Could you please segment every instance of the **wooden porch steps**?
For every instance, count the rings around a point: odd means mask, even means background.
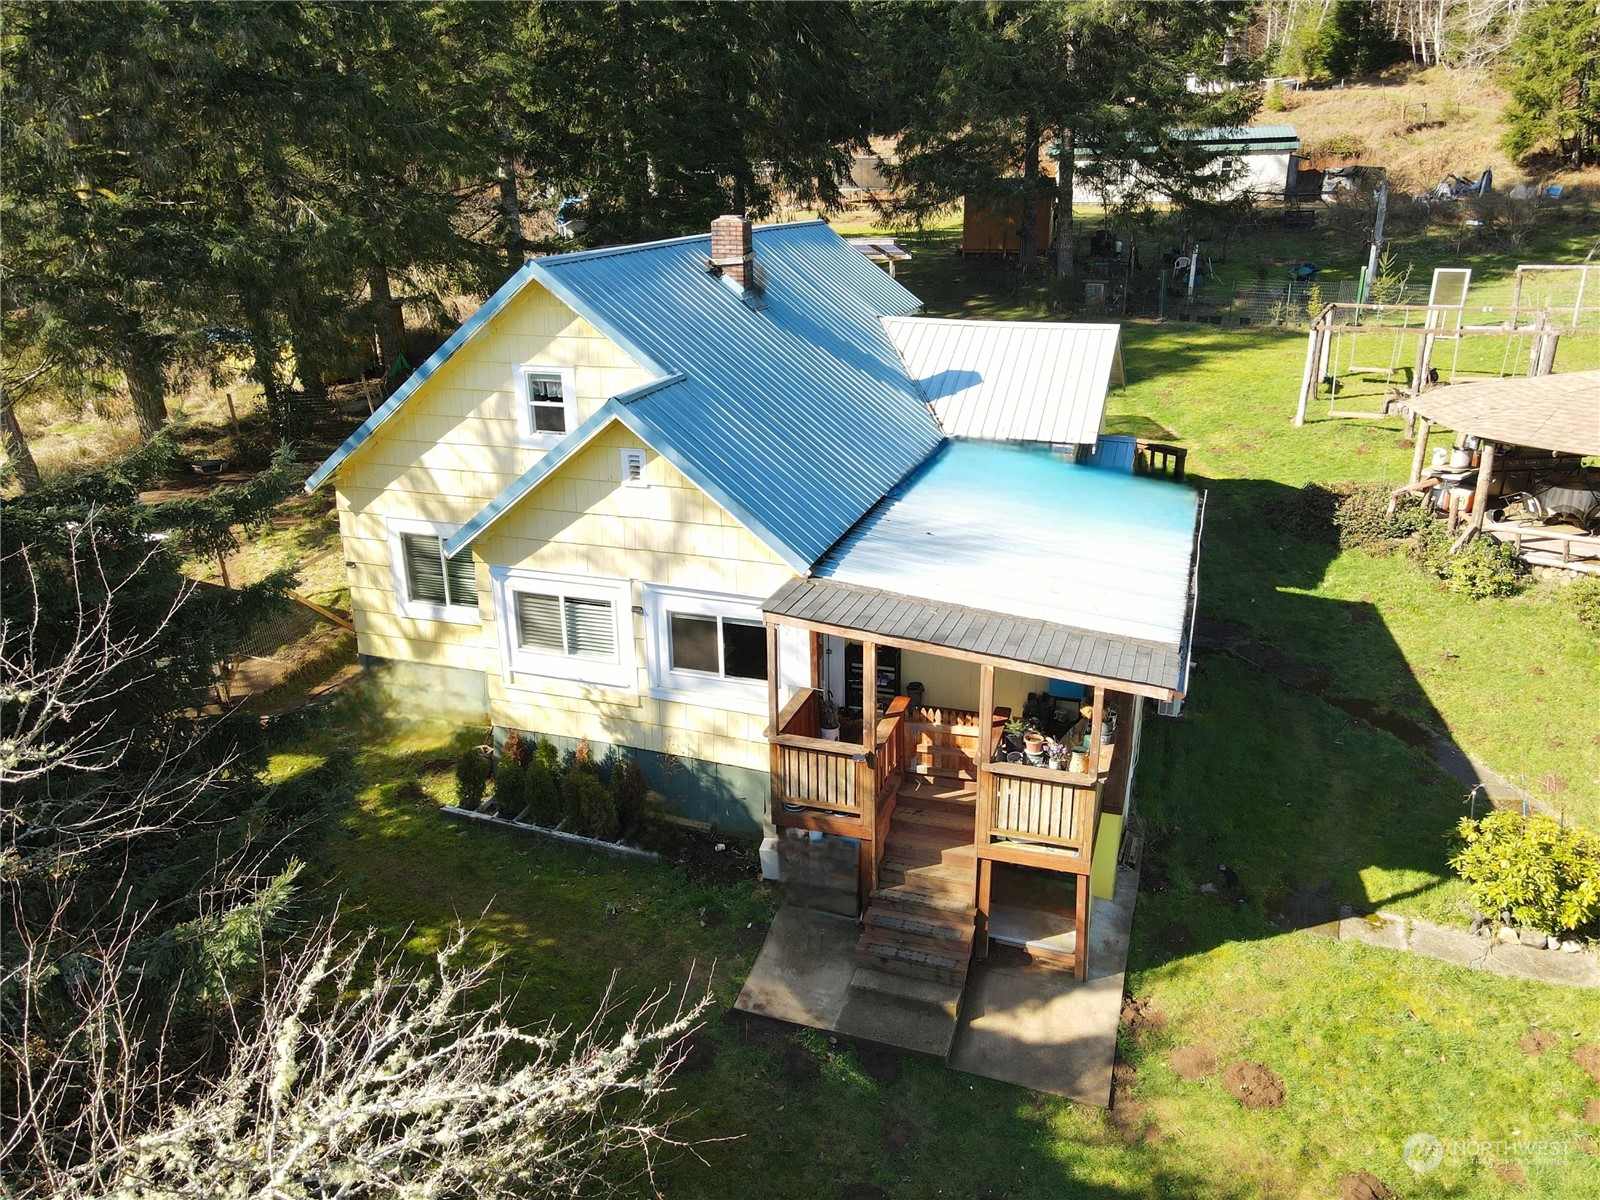
[[[958,807],[942,802],[906,804],[903,800],[896,809],[878,876],[879,882],[865,914],[856,957],[859,966],[958,987],[964,984],[971,957],[975,933],[976,910],[974,906],[976,869],[970,808],[963,816]]]

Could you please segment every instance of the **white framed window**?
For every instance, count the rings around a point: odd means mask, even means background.
[[[576,371],[570,367],[553,367],[525,364],[514,367],[515,399],[520,440],[526,445],[544,447],[552,446],[577,425]]]
[[[474,625],[480,622],[476,569],[470,546],[451,558],[444,555],[443,544],[461,526],[411,519],[391,519],[386,523],[397,609],[404,617]]]
[[[492,566],[497,616],[500,623],[503,659],[508,675],[538,675],[631,689],[635,684],[631,626],[631,586],[627,580],[572,576]]]
[[[644,592],[651,694],[659,698],[689,701],[755,712],[764,711],[767,701],[767,639],[757,598],[651,585]]]

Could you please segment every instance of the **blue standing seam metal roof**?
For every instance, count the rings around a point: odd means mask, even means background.
[[[536,277],[604,333],[685,379],[627,400],[620,419],[799,571],[807,570],[890,489],[940,447],[942,434],[878,319],[918,310],[920,301],[818,220],[754,229],[754,254],[766,284],[758,306],[708,270],[709,236],[553,257],[533,263]]]
[[[530,260],[307,481],[314,489],[409,396],[530,280],[540,282],[645,367],[664,377],[611,399],[601,423],[580,426],[586,441],[608,420],[619,420],[660,453],[799,571],[805,571],[889,490],[943,444],[936,422],[880,323],[881,317],[906,315],[921,308],[918,299],[819,221],[755,228],[752,241],[766,289],[756,305],[708,270],[709,234]],[[486,507],[450,541],[458,550],[511,508],[578,447],[576,431]]]

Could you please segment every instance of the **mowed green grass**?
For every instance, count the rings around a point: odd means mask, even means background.
[[[519,1022],[583,1023],[610,988],[623,1007],[665,990],[710,986],[716,1001],[702,1036],[714,1047],[708,1065],[679,1074],[668,1106],[681,1114],[676,1133],[695,1145],[659,1163],[656,1183],[668,1197],[840,1197],[869,1184],[887,1196],[1165,1198],[1335,1197],[1341,1175],[1367,1170],[1407,1197],[1581,1196],[1600,1188],[1600,1162],[1584,1150],[1583,1104],[1600,1090],[1571,1059],[1574,1046],[1600,1040],[1600,996],[1489,976],[1278,927],[1264,916],[1265,872],[1333,875],[1335,893],[1386,902],[1431,879],[1427,851],[1409,861],[1403,845],[1432,833],[1425,819],[1401,815],[1392,829],[1360,827],[1372,813],[1367,789],[1343,789],[1325,743],[1343,740],[1372,774],[1407,769],[1374,735],[1339,729],[1324,707],[1227,665],[1217,668],[1219,698],[1259,693],[1287,732],[1283,754],[1336,779],[1295,793],[1287,809],[1267,779],[1235,794],[1211,790],[1208,770],[1159,733],[1146,744],[1145,775],[1166,798],[1147,802],[1174,830],[1158,853],[1170,876],[1166,890],[1140,896],[1128,988],[1164,1015],[1165,1028],[1119,1045],[1137,1075],[1114,1121],[1098,1110],[904,1058],[896,1082],[872,1079],[855,1049],[807,1032],[746,1035],[724,1016],[752,963],[779,894],[755,877],[699,884],[675,866],[627,861],[446,821],[436,811],[453,786],[447,762],[475,737],[436,727],[385,726],[348,700],[333,727],[274,761],[279,775],[307,768],[343,739],[356,744],[367,788],[331,830],[318,865],[344,896],[341,919],[351,931],[369,927],[426,960],[459,921],[474,926],[476,949],[499,954]],[[1551,1141],[1548,1161],[1524,1162],[1527,1191],[1500,1178],[1492,1149],[1474,1156],[1450,1150],[1437,1173],[1415,1177],[1400,1158],[1405,1138],[1418,1131],[1461,1142]],[[1263,1062],[1284,1080],[1283,1108],[1248,1112],[1225,1090],[1220,1072],[1234,1061]],[[1238,863],[1246,904],[1198,892],[1215,858]],[[1192,722],[1200,734],[1227,734],[1238,700],[1198,700]],[[1186,1083],[1169,1061],[1184,1046],[1210,1049],[1218,1068]],[[1533,1025],[1559,1031],[1560,1043],[1542,1057],[1525,1054],[1515,1043]],[[793,1079],[788,1062],[799,1046],[821,1058],[816,1078]],[[1208,801],[1164,793],[1172,775],[1200,783]],[[427,793],[413,800],[399,794],[413,780]],[[1189,944],[1168,948],[1179,925]],[[1236,747],[1258,750],[1261,734]]]
[[[1201,615],[1244,624],[1259,638],[1326,674],[1330,693],[1379,705],[1436,728],[1472,756],[1575,820],[1600,828],[1600,639],[1580,624],[1561,600],[1559,585],[1535,582],[1515,599],[1477,602],[1456,595],[1411,567],[1403,556],[1376,557],[1358,549],[1341,553],[1277,533],[1264,510],[1306,483],[1357,480],[1406,481],[1412,453],[1400,420],[1330,419],[1325,392],[1301,428],[1292,424],[1305,353],[1304,333],[1131,320],[1123,325],[1123,350],[1129,385],[1110,394],[1106,429],[1185,446],[1191,479],[1209,492],[1199,600]],[[1018,285],[1012,267],[956,258],[957,229],[947,226],[904,237],[919,257],[900,267],[899,278],[926,301],[930,314],[1047,319],[1038,287]],[[1572,251],[1573,231],[1564,225],[1548,233],[1541,250]],[[1561,353],[1575,347],[1600,350],[1600,338],[1568,340]],[[1493,276],[1498,260],[1479,260],[1478,270]],[[1207,668],[1203,666],[1194,687],[1204,693]],[[1235,248],[1236,257],[1253,253],[1247,242]],[[1449,444],[1442,431],[1431,444]]]
[[[358,747],[368,787],[327,840],[322,867],[345,896],[343,920],[427,955],[459,920],[476,926],[476,946],[500,953],[521,1021],[583,1022],[611,984],[629,999],[709,978],[717,1004],[705,1028],[715,1057],[675,1081],[680,1135],[697,1145],[662,1162],[656,1180],[666,1196],[866,1197],[865,1184],[891,1197],[1338,1197],[1342,1175],[1370,1171],[1402,1197],[1575,1197],[1600,1193],[1599,1131],[1583,1117],[1600,1088],[1572,1059],[1576,1046],[1600,1042],[1600,995],[1492,976],[1318,936],[1304,913],[1342,903],[1459,923],[1468,906],[1446,863],[1464,792],[1417,750],[1308,692],[1225,655],[1202,655],[1184,718],[1147,721],[1138,797],[1152,837],[1135,925],[1127,988],[1164,1015],[1165,1028],[1119,1044],[1136,1073],[1114,1122],[1105,1113],[906,1058],[897,1082],[875,1082],[854,1050],[809,1033],[748,1036],[724,1017],[754,959],[779,894],[753,876],[724,884],[697,883],[677,867],[623,861],[445,821],[434,810],[450,794],[449,762],[472,735],[386,725],[355,707],[276,767],[301,770],[343,737]],[[1130,386],[1112,394],[1110,427],[1189,446],[1189,472],[1209,493],[1200,607],[1321,672],[1327,693],[1427,722],[1513,778],[1561,774],[1570,785],[1553,793],[1572,815],[1595,821],[1595,644],[1543,585],[1512,601],[1474,605],[1440,589],[1398,559],[1339,552],[1274,533],[1263,508],[1310,480],[1402,478],[1410,458],[1396,422],[1290,421],[1304,343],[1298,335],[1133,323],[1124,332]],[[1036,297],[999,270],[923,253],[901,277],[937,311],[979,316],[1041,316]],[[1222,1085],[1222,1069],[1241,1060],[1265,1064],[1285,1082],[1282,1108],[1247,1112]],[[1444,1165],[1418,1176],[1401,1159],[1405,1139],[1421,1131],[1445,1140]],[[1217,1070],[1185,1081],[1171,1057],[1196,1046],[1214,1054]],[[788,1060],[799,1045],[821,1056],[816,1078],[792,1079]],[[1534,1026],[1560,1034],[1546,1054],[1525,1054],[1517,1041]],[[1238,876],[1239,892],[1210,893],[1223,864]],[[415,779],[428,795],[405,800],[399,789]]]

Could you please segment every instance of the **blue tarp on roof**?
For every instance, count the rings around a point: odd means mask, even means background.
[[[758,308],[707,269],[709,236],[538,259],[533,275],[618,343],[684,379],[626,402],[626,423],[800,571],[806,569],[885,494],[940,445],[942,435],[879,322],[880,316],[909,314],[921,306],[917,299],[820,221],[755,229],[754,255],[767,283]]]

